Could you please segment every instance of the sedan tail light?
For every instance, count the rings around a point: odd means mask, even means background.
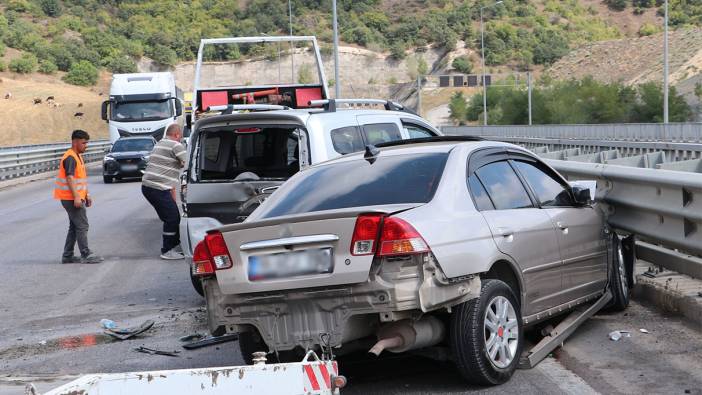
[[[355,256],[370,255],[376,254],[380,256],[408,255],[429,252],[430,250],[425,241],[415,228],[405,221],[401,219],[393,217],[389,217],[379,214],[363,214],[358,217],[355,226],[351,246],[351,254]]]
[[[196,245],[193,255],[193,273],[198,276],[205,276],[213,274],[215,270],[227,269],[232,267],[232,260],[221,232],[216,231],[207,234],[204,239]]]
[[[419,233],[407,222],[401,219],[393,217],[388,217],[383,221],[379,244],[380,248],[378,256],[386,256],[416,254],[430,251],[429,247]]]

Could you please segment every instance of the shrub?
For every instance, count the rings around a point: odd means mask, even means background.
[[[638,32],[639,36],[647,36],[655,34],[659,32],[660,28],[656,25],[649,23],[644,23],[640,28]]]
[[[309,65],[310,64],[302,64],[299,68],[297,77],[298,83],[303,84],[309,84],[313,82],[313,78],[311,69]]]
[[[37,58],[32,54],[24,54],[21,58],[17,58],[10,61],[9,65],[9,69],[17,73],[27,74],[32,72],[36,70],[37,66]]]
[[[53,62],[50,60],[42,60],[39,64],[39,72],[46,74],[51,74],[55,73],[58,69],[57,65]]]
[[[461,124],[465,122],[466,118],[467,104],[462,92],[455,92],[452,96],[449,104],[450,116],[456,123]]]
[[[403,60],[406,56],[406,51],[405,44],[401,42],[397,42],[392,44],[390,48],[390,52],[391,58],[398,60]]]
[[[0,72],[2,72],[6,71],[6,65],[4,61],[0,60]]]
[[[98,70],[93,64],[84,60],[82,60],[72,65],[68,73],[64,76],[63,80],[68,83],[83,86],[93,85],[97,82],[98,74]]]
[[[452,63],[452,67],[457,71],[464,74],[470,74],[472,71],[472,64],[468,56],[463,55],[455,58]]]
[[[137,67],[135,62],[130,58],[126,56],[117,56],[110,59],[107,64],[107,68],[113,73],[133,73],[137,72]]]
[[[47,16],[54,17],[58,17],[61,13],[61,7],[58,0],[39,0],[39,4],[42,10]]]

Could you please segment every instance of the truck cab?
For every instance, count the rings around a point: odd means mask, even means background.
[[[157,140],[161,140],[168,125],[174,123],[183,124],[183,117],[182,92],[176,85],[174,75],[169,72],[159,72],[157,73],[145,73],[115,74],[112,79],[109,100],[102,103],[102,119],[108,123],[109,134],[111,143],[122,137],[141,136],[150,136]]]

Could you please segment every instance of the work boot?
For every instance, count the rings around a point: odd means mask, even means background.
[[[160,258],[166,260],[174,260],[183,259],[185,255],[181,252],[179,252],[174,248],[162,254],[161,253]]]
[[[80,263],[81,263],[81,258],[77,256],[73,255],[75,256],[67,257],[62,257],[61,263],[63,264]]]
[[[81,263],[86,264],[95,264],[100,263],[104,261],[104,258],[100,256],[93,253],[91,253],[91,254],[85,257],[81,258]]]

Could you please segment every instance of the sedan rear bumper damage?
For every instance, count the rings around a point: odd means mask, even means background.
[[[417,320],[425,313],[451,307],[478,296],[480,291],[480,277],[468,276],[452,282],[445,277],[430,253],[418,256],[387,259],[374,262],[368,282],[341,286],[300,289],[250,294],[222,294],[215,277],[203,281],[208,308],[210,330],[214,332],[223,326],[229,333],[249,330],[254,326],[271,350],[289,350],[298,346],[308,349],[320,344],[320,334],[329,333],[329,344],[333,347],[338,347],[349,342],[376,334],[385,324],[407,319]]]

